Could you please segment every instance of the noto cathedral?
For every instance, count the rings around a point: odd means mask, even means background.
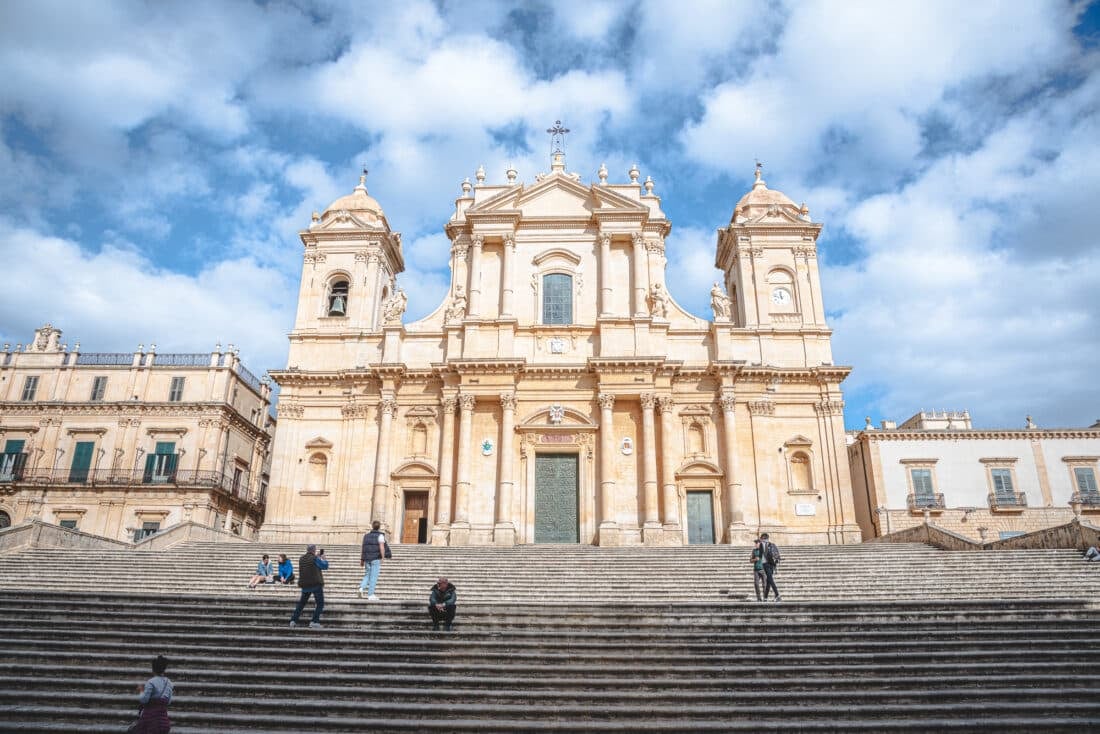
[[[489,183],[480,168],[474,184],[466,183],[448,222],[450,286],[444,301],[421,321],[405,321],[406,296],[395,279],[404,269],[401,239],[361,180],[351,193],[336,200],[302,232],[303,270],[287,368],[272,374],[281,387],[263,540],[357,542],[372,520],[380,520],[399,541],[452,545],[579,543],[605,546],[748,542],[763,530],[780,543],[847,543],[859,541],[846,454],[841,385],[850,368],[834,365],[815,248],[822,225],[785,195],[766,186],[758,166],[754,185],[734,206],[729,223],[716,230],[715,263],[724,276],[711,292],[712,321],[698,318],[679,306],[666,285],[666,240],[671,228],[651,181],[632,168],[625,183],[612,183],[604,166],[591,184],[568,170],[559,148],[552,154],[550,170],[525,183],[510,168],[503,183]]]

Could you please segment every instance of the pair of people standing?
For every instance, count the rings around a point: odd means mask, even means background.
[[[774,576],[776,568],[780,561],[780,553],[778,547],[770,542],[768,533],[764,533],[754,541],[754,548],[751,555],[754,571],[754,587],[757,601],[768,601],[769,591],[774,591],[776,603],[781,601],[780,593],[775,583]]]
[[[380,571],[382,560],[392,558],[392,554],[381,529],[381,522],[376,520],[372,524],[372,530],[364,535],[361,554],[361,565],[365,570],[364,576],[357,591],[358,598],[362,598],[366,590],[368,601],[378,601],[375,591]]]

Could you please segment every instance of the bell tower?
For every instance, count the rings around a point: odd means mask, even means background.
[[[351,193],[336,200],[320,214],[314,213],[309,229],[299,234],[304,247],[303,266],[295,325],[291,337],[290,364],[306,370],[313,366],[308,356],[317,353],[314,347],[306,355],[296,348],[304,340],[314,342],[319,335],[327,342],[340,335],[381,332],[385,317],[386,303],[399,301],[394,279],[404,268],[400,234],[391,230],[380,205],[366,190],[366,170]]]

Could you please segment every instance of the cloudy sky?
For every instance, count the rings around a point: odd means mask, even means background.
[[[434,310],[445,290],[448,243],[442,231],[462,181],[482,163],[495,183],[513,161],[523,181],[548,168],[547,127],[560,117],[570,129],[567,164],[589,182],[602,161],[621,182],[632,162],[653,178],[674,225],[668,248],[670,291],[689,310],[710,317],[705,298],[714,274],[715,232],[750,185],[754,159],[763,160],[768,184],[807,204],[825,228],[819,247],[836,361],[856,368],[845,385],[849,428],[871,418],[903,419],[922,408],[967,408],[978,426],[1021,426],[1029,412],[1041,426],[1081,426],[1100,418],[1100,236],[1093,217],[1100,204],[1100,5],[1081,2],[704,2],[354,2],[36,2],[0,3],[0,341],[26,343],[37,325],[50,320],[87,351],[123,351],[156,341],[161,351],[202,351],[233,341],[253,372],[284,366],[302,259],[297,233],[316,211],[354,187],[361,164],[370,167],[369,188],[405,240],[412,319]]]

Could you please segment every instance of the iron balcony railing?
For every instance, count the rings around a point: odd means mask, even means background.
[[[1027,500],[1025,492],[1003,492],[997,493],[988,493],[988,503],[990,508],[994,510],[1001,509],[1023,509],[1027,507]]]
[[[154,361],[154,366],[181,366],[206,367],[210,365],[211,357],[209,353],[156,353]]]
[[[77,354],[76,365],[123,366],[130,366],[134,358],[133,353],[89,353],[81,352]]]
[[[907,495],[907,506],[910,511],[920,511],[925,509],[934,510],[941,510],[945,509],[945,502],[943,493],[929,494],[911,494]]]
[[[17,483],[40,486],[141,486],[204,487],[216,489],[241,499],[248,499],[249,491],[248,475],[244,475],[235,482],[233,477],[222,472],[203,470],[180,470],[167,474],[148,473],[142,470],[102,469],[38,469],[12,472],[6,480],[0,473],[0,482]]]
[[[237,373],[242,381],[258,394],[262,394],[261,389],[261,381],[250,371],[241,364],[238,364],[236,368]]]
[[[1100,491],[1079,491],[1074,493],[1071,499],[1071,504],[1078,504],[1090,508],[1095,508],[1100,507]]]

